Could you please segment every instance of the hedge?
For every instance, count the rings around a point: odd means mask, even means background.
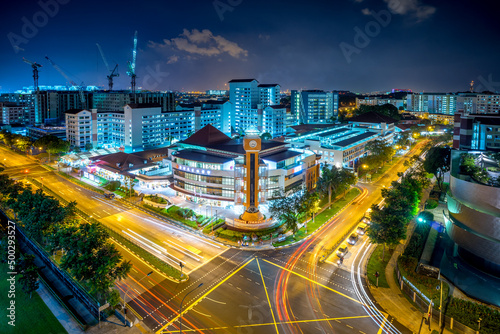
[[[452,317],[461,323],[473,329],[478,330],[478,321],[481,317],[480,333],[484,334],[493,334],[500,333],[500,312],[485,305],[480,304],[456,298],[453,297],[448,307],[445,306],[446,315]]]

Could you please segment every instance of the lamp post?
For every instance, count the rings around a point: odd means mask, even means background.
[[[126,300],[127,294],[131,287],[129,285],[129,287],[125,292],[124,298],[123,300],[124,304],[123,306],[124,310],[125,324],[127,321],[126,302]],[[140,279],[139,280],[137,283],[138,283],[143,279],[149,276],[154,272],[152,271]],[[129,323],[129,327],[132,327],[132,323],[130,321]]]
[[[187,293],[186,294],[183,298],[180,305],[180,309],[179,316],[180,314],[179,323],[179,329],[181,330],[178,332],[182,334],[182,313],[183,303],[186,297],[191,293],[203,285],[203,283],[200,283],[199,285]]]

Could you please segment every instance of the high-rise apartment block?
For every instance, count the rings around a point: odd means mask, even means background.
[[[319,90],[306,90],[302,91],[292,90],[291,95],[291,109],[292,115],[296,120],[296,124],[325,124],[331,122],[332,117],[336,117],[338,114],[338,93],[332,92],[327,92]]]
[[[176,111],[163,111],[159,104],[128,104],[122,110],[114,111],[105,111],[78,109],[66,111],[66,137],[72,146],[82,148],[89,142],[95,148],[103,148],[120,147],[126,152],[135,152],[169,145],[174,141],[186,139],[193,133],[208,124],[213,124],[214,127],[230,132],[228,118],[231,109],[229,101],[221,103],[216,101],[207,103],[192,107],[179,105]]]
[[[251,127],[255,127],[261,132],[266,132],[270,133],[272,137],[277,137],[285,134],[286,108],[280,105],[280,85],[276,84],[259,84],[257,80],[253,79],[236,79],[229,81],[230,91],[230,101],[232,105],[232,112],[230,116],[230,124],[233,131],[242,133],[247,129]]]

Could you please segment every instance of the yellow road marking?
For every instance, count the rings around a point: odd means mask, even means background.
[[[340,322],[338,319],[343,320],[365,318],[371,317],[368,315],[364,315],[362,316],[343,317],[337,318],[314,319],[306,320],[302,320],[288,321],[273,323],[254,324],[250,324],[234,326],[218,327],[199,329],[201,331],[210,331],[222,329],[237,328],[255,327],[262,326],[271,326],[277,324],[287,324],[308,323],[324,321],[335,321]],[[161,333],[176,333],[179,331],[177,330],[173,331],[165,331]],[[197,330],[192,329],[190,330],[183,330],[183,332],[193,332]]]
[[[386,317],[385,315],[384,320],[381,325],[377,333],[377,334],[381,334],[383,331],[383,329],[387,320],[387,315]]]
[[[263,286],[265,291],[267,300],[270,308],[273,320],[274,326],[275,324],[276,333],[279,333],[276,322],[272,306],[270,301],[269,298],[263,275],[262,274],[262,273],[258,258],[257,259],[257,264],[259,269],[260,275],[262,279]]]
[[[127,303],[124,305],[130,310],[142,321],[144,319]]]
[[[364,305],[371,308],[371,307],[359,301],[340,292],[322,284],[304,276],[295,272],[278,265],[272,262],[262,259],[262,260],[279,268],[294,274],[300,277],[318,285],[322,287],[338,294],[344,297],[362,305]]]
[[[169,326],[181,316],[187,312],[196,305],[196,304],[207,296],[217,288],[237,273],[255,259],[256,258],[252,258],[244,264],[230,275],[213,287],[203,295],[194,302],[192,303],[187,307],[180,313],[161,328],[155,333],[163,333],[163,329],[167,328]]]

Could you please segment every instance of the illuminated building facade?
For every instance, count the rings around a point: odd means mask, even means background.
[[[338,115],[338,93],[334,92],[327,92],[319,90],[306,90],[302,91],[292,90],[291,95],[291,109],[297,124],[323,124],[331,122],[331,118]]]
[[[187,139],[176,144],[170,155],[174,177],[174,183],[172,187],[178,195],[192,201],[197,202],[203,201],[209,205],[225,207],[229,205],[236,205],[248,207],[266,203],[267,200],[278,197],[280,193],[305,186],[309,189],[314,189],[319,175],[319,167],[316,154],[310,150],[302,149],[291,149],[287,143],[270,140],[262,140],[255,133],[242,139],[232,139],[212,126],[208,125]]]

